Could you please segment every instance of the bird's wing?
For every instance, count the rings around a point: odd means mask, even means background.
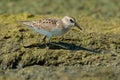
[[[45,19],[38,20],[30,21],[20,21],[21,23],[30,27],[34,27],[40,29],[40,30],[44,30],[50,32],[56,29],[57,25],[57,23],[58,23],[60,19],[52,18],[47,18]]]

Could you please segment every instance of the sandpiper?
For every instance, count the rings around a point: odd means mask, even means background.
[[[49,41],[51,37],[55,36],[59,36],[65,34],[67,32],[68,32],[69,29],[74,26],[78,27],[81,31],[82,29],[78,24],[75,19],[75,18],[68,16],[66,16],[61,19],[59,18],[45,18],[40,20],[28,21],[19,21],[23,24],[26,25],[30,28],[44,35],[44,36],[43,40],[46,46],[47,46],[46,41],[46,37],[48,37]]]

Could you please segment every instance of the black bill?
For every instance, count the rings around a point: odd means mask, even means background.
[[[81,30],[82,30],[81,26],[80,26],[76,23],[75,22],[75,26]]]

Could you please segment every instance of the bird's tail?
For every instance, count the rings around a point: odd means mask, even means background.
[[[32,25],[31,21],[16,21],[18,22],[25,25],[29,26],[33,26]]]

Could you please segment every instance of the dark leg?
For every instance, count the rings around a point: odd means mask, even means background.
[[[46,41],[46,37],[48,36],[44,36],[44,39],[43,37],[42,42],[44,42],[45,46],[47,47]]]
[[[46,37],[48,36],[44,36],[42,40],[42,42],[46,41]]]

